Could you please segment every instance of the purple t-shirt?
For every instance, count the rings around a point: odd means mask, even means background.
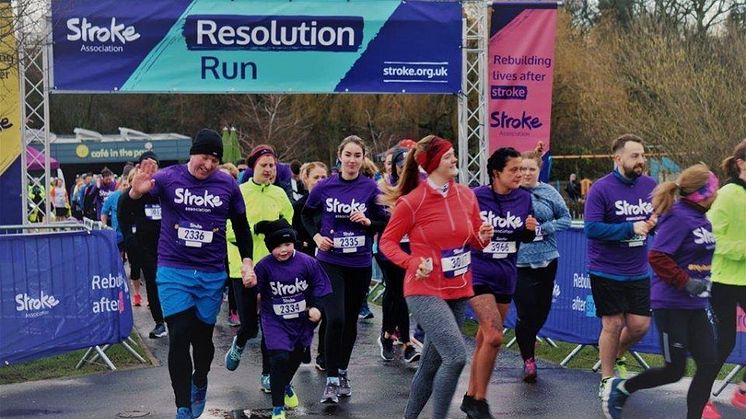
[[[162,169],[153,176],[155,184],[150,194],[160,198],[161,206],[161,226],[158,251],[158,264],[162,266],[200,270],[210,272],[225,271],[226,243],[225,232],[227,219],[235,214],[244,214],[246,210],[238,185],[231,176],[220,171],[216,171],[203,181],[191,176],[185,164],[172,166]]]
[[[653,214],[653,207],[651,201],[651,193],[656,185],[655,179],[647,176],[641,176],[629,185],[620,179],[613,172],[596,181],[590,190],[585,205],[585,222],[600,222],[609,224],[630,223],[648,219]],[[615,241],[594,239],[588,238],[588,268],[591,273],[605,273],[614,276],[645,277],[650,273],[649,266],[647,262],[647,246],[648,236],[635,236],[625,240]]]
[[[260,318],[267,349],[291,351],[298,346],[308,347],[312,341],[315,324],[308,319],[307,309],[312,307],[308,300],[318,301],[319,298],[331,293],[331,286],[327,275],[315,259],[297,250],[287,261],[280,262],[271,255],[265,256],[255,267],[258,290],[261,296]]]
[[[97,217],[100,218],[101,213],[101,209],[106,199],[110,196],[116,191],[118,186],[116,181],[112,180],[107,186],[102,180],[99,185],[94,187],[93,192],[90,192],[94,194],[94,199]]]
[[[496,194],[488,184],[473,189],[479,204],[481,220],[493,225],[495,233],[490,244],[482,250],[472,250],[473,285],[487,286],[493,293],[510,295],[514,294],[517,278],[517,271],[516,262],[521,238],[525,230],[525,221],[528,215],[533,214],[531,193],[521,187],[503,195]]]
[[[361,175],[350,181],[342,179],[339,175],[335,175],[318,183],[312,190],[304,207],[316,210],[320,208],[322,213],[319,234],[328,237],[334,241],[334,247],[328,251],[318,250],[317,258],[321,261],[347,267],[369,267],[372,263],[372,248],[374,232],[360,223],[349,221],[351,212],[362,211],[369,218],[384,219],[384,210],[377,202],[379,192],[378,185],[372,180]]]
[[[677,265],[693,278],[710,280],[710,276],[712,259],[715,247],[715,238],[712,232],[712,227],[705,214],[687,203],[677,202],[668,213],[661,217],[658,224],[656,234],[653,240],[652,250],[667,254],[676,261]],[[651,307],[655,309],[704,309],[707,305],[707,298],[692,296],[684,290],[676,288],[666,283],[654,273],[651,284]]]

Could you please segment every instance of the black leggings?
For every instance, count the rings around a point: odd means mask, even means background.
[[[157,252],[141,251],[131,249],[128,253],[132,269],[142,270],[144,280],[146,288],[148,302],[151,315],[155,323],[159,324],[164,322],[163,314],[159,298],[158,289],[156,282],[157,260]]]
[[[716,329],[718,356],[718,370],[722,367],[735,346],[736,340],[736,306],[740,305],[742,309],[746,310],[746,286],[728,285],[717,283],[712,284],[710,304],[717,320]],[[745,371],[741,381],[746,381],[746,373]]]
[[[555,278],[558,264],[558,260],[554,259],[549,265],[543,268],[536,268],[524,267],[518,268],[518,274],[516,288],[513,298],[514,298],[517,314],[517,320],[515,328],[516,338],[524,361],[535,356],[535,347],[536,337],[546,321],[550,311]]]
[[[377,254],[376,259],[381,269],[382,274],[385,287],[383,295],[382,308],[383,313],[382,330],[390,334],[394,333],[398,328],[399,332],[399,338],[402,343],[406,343],[410,341],[409,318],[409,313],[407,304],[403,294],[403,286],[405,274],[405,270],[396,265],[387,259]]]
[[[324,306],[327,325],[324,335],[325,343],[325,358],[328,377],[337,377],[340,369],[347,369],[357,335],[357,325],[359,312],[368,290],[372,273],[372,267],[346,267],[319,261],[331,281],[332,292],[326,299]]]
[[[207,377],[214,354],[214,348],[212,340],[214,325],[207,324],[198,319],[194,307],[187,310],[177,313],[166,318],[169,331],[169,342],[168,367],[177,407],[191,407],[191,384],[193,379],[196,386],[201,387],[207,384]],[[192,351],[190,356],[190,346]]]
[[[300,346],[291,351],[273,350],[269,351],[271,369],[270,376],[272,403],[274,407],[280,407],[284,406],[285,387],[290,384],[297,370],[301,363],[303,356],[304,348]]]
[[[239,347],[245,347],[247,340],[254,338],[258,335],[259,325],[257,287],[246,288],[240,278],[230,278],[236,301],[237,310],[241,324],[237,333],[237,337],[236,342]],[[264,337],[263,335],[260,344],[262,355],[262,374],[266,375],[270,373],[270,368],[269,355],[266,346]]]
[[[711,388],[719,371],[714,333],[714,327],[709,320],[706,309],[654,309],[653,313],[655,322],[660,334],[661,342],[665,363],[665,367],[649,369],[630,379],[625,384],[626,390],[631,393],[641,389],[652,388],[679,381],[685,373],[687,358],[687,350],[692,356],[696,365],[696,371],[689,388],[687,396],[687,418],[701,418],[702,411],[709,398]]]

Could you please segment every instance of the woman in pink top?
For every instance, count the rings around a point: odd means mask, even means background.
[[[481,221],[476,199],[472,191],[454,181],[458,172],[456,155],[450,141],[431,135],[418,142],[414,152],[408,155],[399,185],[384,199],[390,203],[396,202],[392,215],[380,242],[381,251],[394,263],[406,269],[404,292],[409,307],[417,321],[427,334],[419,368],[413,380],[405,414],[405,418],[417,418],[432,394],[433,404],[433,417],[437,419],[446,417],[461,372],[466,362],[466,347],[460,330],[468,297],[472,296],[470,247],[483,248],[493,235],[493,227]],[[404,234],[410,235],[411,254],[404,252],[399,245]],[[427,178],[421,182],[419,167],[427,173]]]

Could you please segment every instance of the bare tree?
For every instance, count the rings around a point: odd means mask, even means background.
[[[259,144],[268,144],[273,146],[281,160],[302,157],[302,151],[298,147],[308,139],[310,125],[302,113],[292,112],[290,101],[291,96],[275,94],[263,94],[233,97],[234,104],[237,115],[234,121],[229,121],[238,128],[239,140],[243,150],[247,151]]]

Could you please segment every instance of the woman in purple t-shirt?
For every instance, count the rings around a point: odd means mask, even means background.
[[[338,403],[339,396],[350,397],[352,393],[348,378],[347,369],[357,335],[357,316],[367,293],[372,271],[372,245],[374,233],[383,228],[384,212],[378,201],[379,190],[376,182],[360,174],[366,153],[364,142],[358,136],[349,136],[343,140],[338,149],[338,157],[341,162],[340,172],[317,184],[310,193],[301,214],[302,222],[318,247],[317,259],[330,278],[332,291],[324,310],[327,327],[325,334],[325,357],[327,373],[327,383],[321,401],[325,403]]]
[[[708,311],[711,261],[714,253],[715,243],[711,225],[705,214],[715,199],[718,187],[718,179],[704,164],[697,164],[683,171],[676,182],[665,182],[656,187],[653,193],[652,201],[655,213],[660,216],[655,237],[648,258],[654,272],[651,287],[651,304],[655,322],[660,334],[665,361],[665,367],[650,369],[628,380],[616,378],[606,387],[602,407],[607,418],[620,418],[622,406],[630,394],[638,390],[656,387],[679,381],[686,371],[687,353],[691,353],[697,368],[687,396],[687,418],[701,418],[705,409],[710,416],[716,408],[708,402],[710,390],[719,370],[717,362],[717,352],[712,324],[708,317]]]

